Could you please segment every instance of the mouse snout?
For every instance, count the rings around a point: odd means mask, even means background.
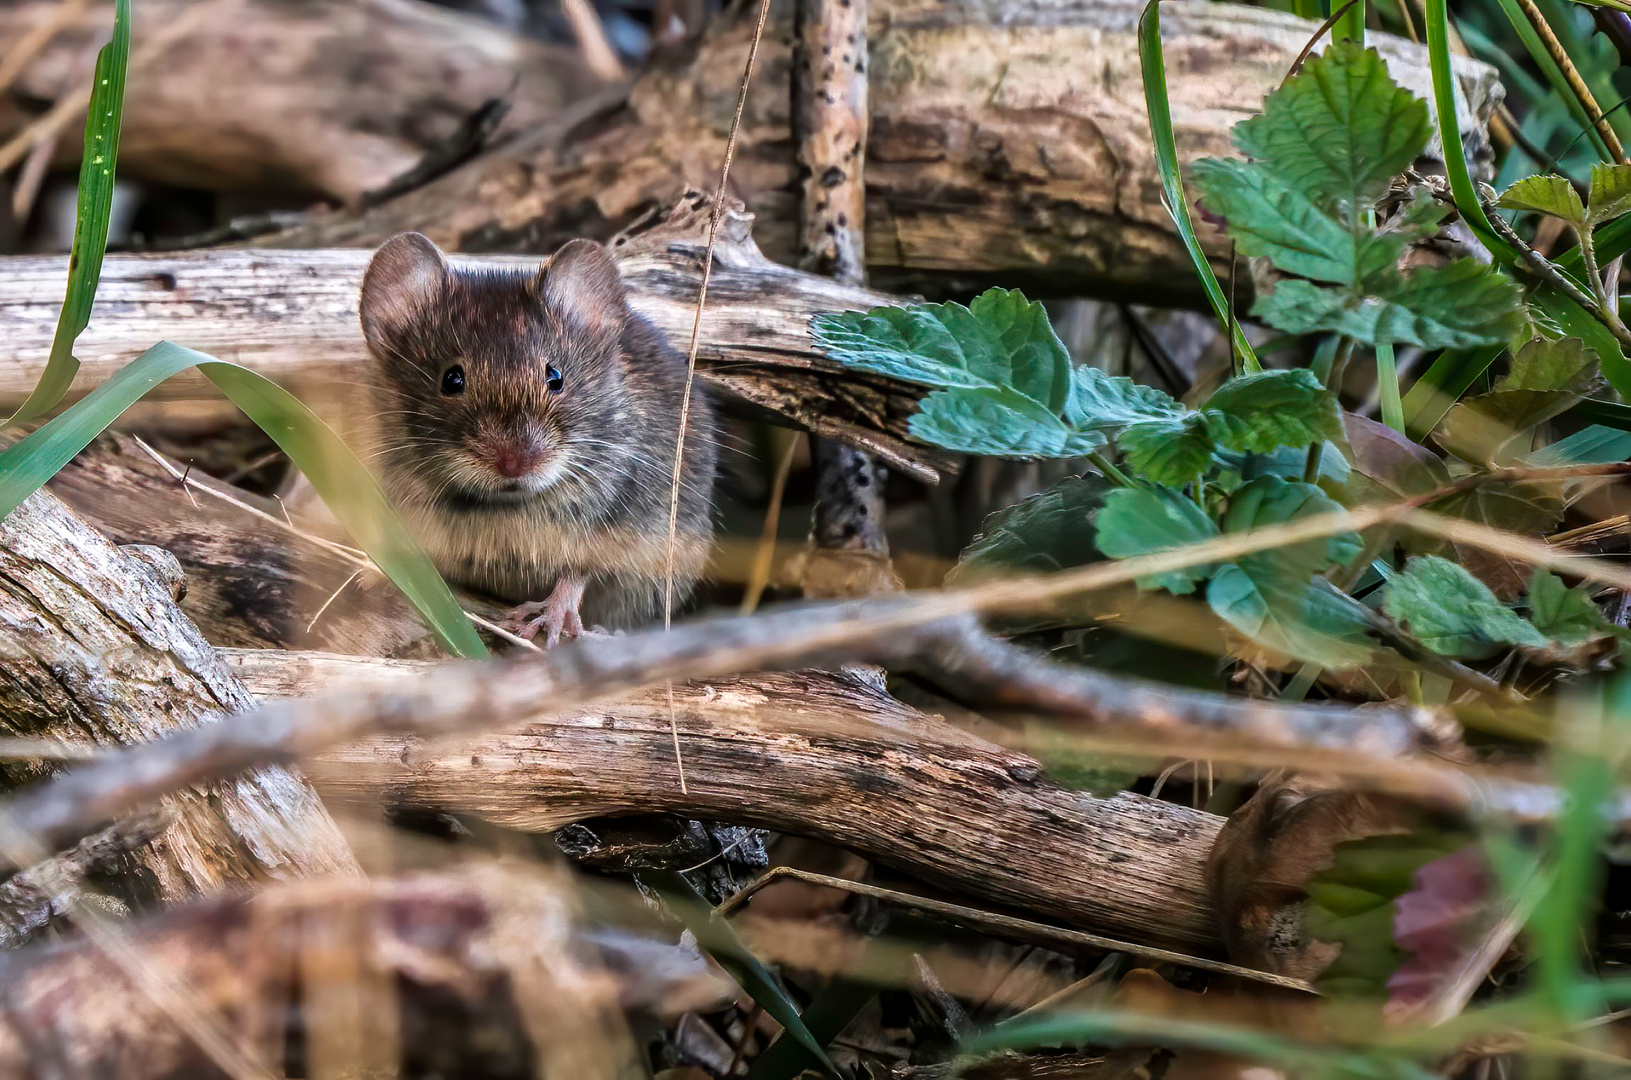
[[[546,450],[541,441],[530,437],[514,437],[497,442],[492,451],[491,461],[493,469],[501,476],[510,479],[520,479],[534,472],[544,461]]]

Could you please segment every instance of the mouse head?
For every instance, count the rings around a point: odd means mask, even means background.
[[[440,497],[457,501],[500,502],[526,499],[558,485],[593,487],[603,482],[616,432],[631,423],[631,405],[625,384],[622,339],[628,317],[625,290],[607,248],[581,239],[567,243],[536,273],[520,270],[463,270],[452,267],[429,238],[406,232],[388,240],[373,257],[361,286],[360,317],[374,363],[382,417],[382,453],[387,477],[402,469]]]

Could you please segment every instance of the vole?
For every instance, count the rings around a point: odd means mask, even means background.
[[[360,318],[371,357],[375,459],[383,487],[446,579],[515,604],[523,635],[545,633],[549,646],[590,626],[627,629],[662,617],[673,464],[686,378],[686,361],[648,320],[633,311],[608,248],[587,240],[568,241],[540,269],[466,269],[453,266],[427,237],[411,232],[392,237],[374,254],[360,289]],[[674,605],[687,598],[704,568],[710,546],[717,442],[713,410],[699,387],[691,395],[684,451],[674,572]]]

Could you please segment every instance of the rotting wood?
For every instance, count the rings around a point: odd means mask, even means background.
[[[350,202],[409,170],[490,98],[510,97],[514,104],[501,134],[533,128],[600,84],[572,49],[518,37],[478,17],[411,0],[367,0],[335,6],[260,0],[143,0],[132,27],[134,49],[203,2],[213,7],[130,82],[124,108],[119,163],[120,176],[220,191],[288,188]],[[90,59],[112,25],[111,4],[92,4],[23,68],[11,94],[0,100],[0,142],[13,135],[34,117],[18,101],[52,102],[81,88],[90,79]],[[56,16],[56,0],[25,0],[0,6],[0,41],[15,42]],[[70,124],[57,148],[57,165],[69,165],[79,157],[78,122]]]
[[[969,288],[986,281],[1061,295],[1135,294],[1158,302],[1204,304],[1192,266],[1164,206],[1146,118],[1136,36],[1141,0],[981,0],[955,5],[927,0],[873,0],[869,12],[871,132],[867,157],[866,252],[874,283],[889,289]],[[706,188],[717,172],[753,27],[754,5],[737,5],[715,20],[699,43],[656,59],[625,95],[582,106],[572,118],[540,128],[426,187],[362,214],[334,214],[258,243],[297,248],[373,245],[402,229],[420,229],[448,250],[545,252],[572,236],[607,237],[686,186]],[[1181,159],[1234,153],[1229,130],[1279,84],[1316,27],[1312,22],[1261,8],[1185,0],[1162,5],[1167,69]],[[780,0],[748,103],[732,175],[733,190],[760,219],[759,244],[777,262],[797,261],[799,183],[791,153],[789,86],[791,0]],[[1490,159],[1487,122],[1501,95],[1494,68],[1459,57],[1458,125],[1476,167]],[[1426,48],[1378,32],[1369,36],[1399,82],[1425,101],[1431,98]],[[1201,224],[1203,240],[1225,274],[1229,247],[1221,229]]]
[[[47,492],[34,495],[0,523],[0,646],[5,652],[6,679],[0,681],[0,724],[10,734],[105,747],[140,742],[250,708],[253,699],[174,603],[163,559],[179,580],[179,567],[166,556],[145,563],[103,538]],[[169,825],[141,854],[141,862],[155,880],[158,898],[173,900],[214,892],[230,883],[356,871],[354,860],[331,819],[305,781],[289,768],[271,765],[197,790],[169,792],[161,804]],[[0,776],[11,786],[39,778],[45,770],[35,762],[0,761]]]
[[[368,360],[357,317],[357,295],[367,251],[212,251],[106,258],[90,327],[75,344],[82,365],[68,395],[79,398],[155,342],[166,338],[250,367],[301,394],[320,410],[355,398],[356,367]],[[716,242],[710,296],[703,320],[699,371],[705,384],[741,410],[863,447],[919,479],[932,480],[949,465],[948,455],[904,441],[906,423],[923,390],[888,379],[848,372],[818,353],[809,336],[809,319],[818,312],[871,307],[900,300],[771,263],[760,253],[753,239],[751,216],[729,209]],[[655,216],[612,245],[636,307],[680,343],[689,339],[705,237],[707,201],[695,195],[682,199],[667,217]],[[62,257],[0,258],[0,318],[10,331],[0,343],[0,407],[23,400],[43,371],[61,302],[67,263]],[[218,401],[219,395],[203,376],[188,371],[152,391],[155,400]]]
[[[666,1016],[689,1007],[715,1007],[735,989],[701,960],[656,937],[599,927],[587,941],[565,884],[543,866],[511,871],[463,867],[455,872],[378,881],[331,881],[277,885],[127,924],[126,950],[169,977],[202,1021],[217,1028],[267,1075],[341,1076],[377,1069],[374,1075],[550,1076],[605,1080],[627,1075],[634,1050],[620,1009],[637,1007]],[[0,956],[0,1074],[34,1076],[47,1061],[63,1076],[117,1076],[122,1080],[221,1075],[218,1067],[193,1044],[161,1001],[139,989],[110,958],[83,940],[68,940]]]

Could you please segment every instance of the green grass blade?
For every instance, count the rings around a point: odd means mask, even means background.
[[[1494,232],[1480,202],[1466,163],[1465,151],[1459,128],[1456,106],[1456,87],[1448,45],[1448,19],[1446,0],[1424,0],[1425,25],[1433,87],[1433,106],[1443,149],[1447,176],[1457,208],[1470,227],[1497,258],[1510,265],[1516,255]]]
[[[1149,0],[1139,22],[1139,49],[1149,122],[1168,209],[1182,238],[1215,312],[1232,336],[1236,352],[1242,358],[1244,370],[1252,372],[1262,371],[1261,364],[1231,310],[1229,302],[1213,271],[1196,235],[1184,192],[1172,124],[1160,31],[1159,0]]]
[[[809,1030],[792,998],[740,939],[727,919],[711,914],[704,899],[683,875],[674,871],[647,871],[640,874],[641,879],[662,894],[708,954],[725,969],[763,1010],[782,1025],[785,1030],[810,1056],[822,1071],[835,1078],[843,1077],[827,1054],[822,1043]]]
[[[1475,350],[1445,350],[1402,398],[1406,434],[1418,441],[1426,437],[1465,391],[1486,371],[1503,350],[1499,345]]]
[[[252,371],[170,342],[160,342],[127,365],[76,404],[0,454],[0,517],[4,517],[44,484],[137,400],[173,374],[195,366],[267,433],[306,475],[339,521],[385,575],[396,584],[442,642],[455,655],[472,658],[486,656],[486,648],[431,561],[416,544],[373,477],[338,436],[292,394]]]
[[[130,40],[130,0],[115,0],[115,19],[112,39],[98,54],[84,134],[84,145],[78,187],[77,217],[70,258],[67,289],[45,371],[36,387],[6,425],[33,419],[53,409],[70,387],[80,364],[71,352],[76,339],[88,324],[106,248],[114,186]]]
[[[1406,430],[1405,417],[1398,381],[1395,348],[1391,342],[1380,342],[1375,347],[1380,412],[1383,424],[1403,434]]]
[[[841,976],[836,976],[816,994],[800,1017],[816,1042],[826,1044],[838,1037],[878,995],[878,987],[863,980]],[[808,1070],[820,1068],[820,1062],[811,1055],[802,1042],[783,1033],[755,1058],[747,1074],[747,1080],[793,1080]]]

